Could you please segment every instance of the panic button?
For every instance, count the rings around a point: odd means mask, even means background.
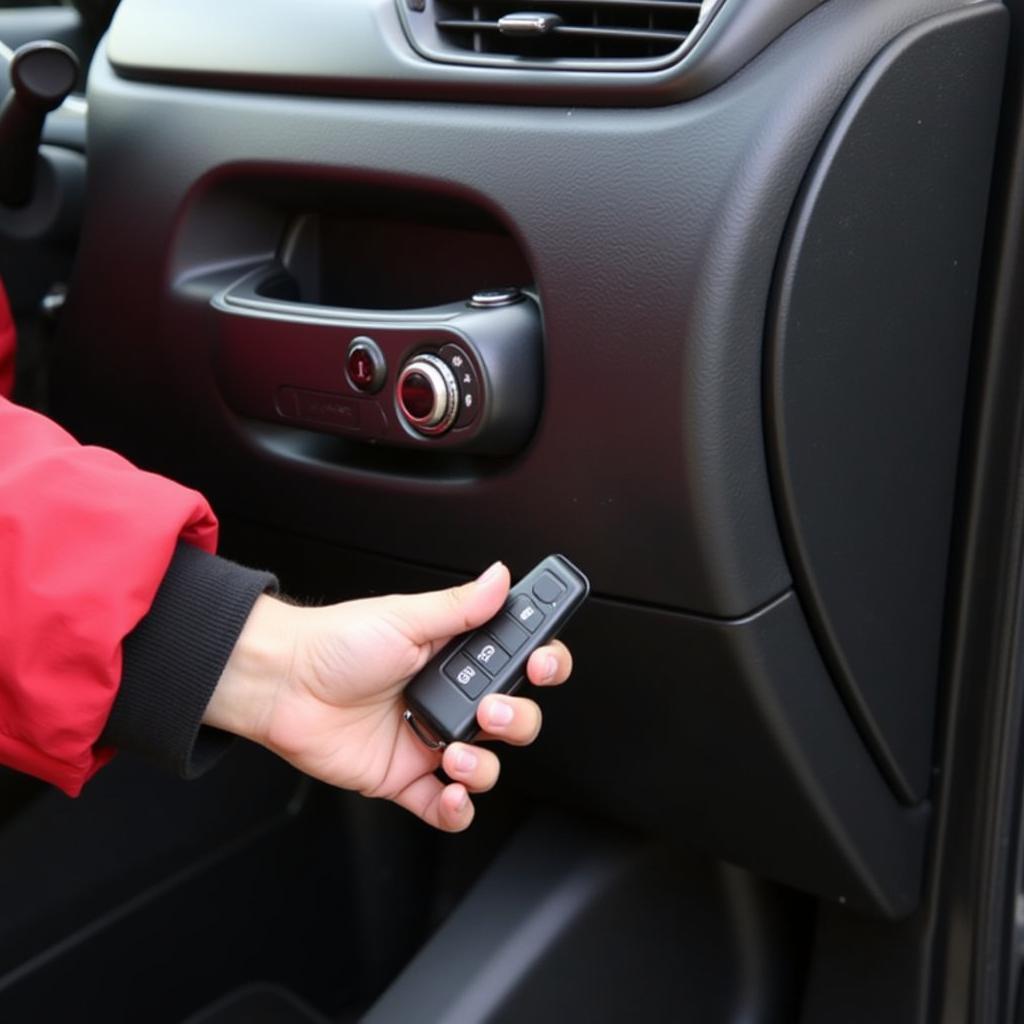
[[[566,590],[566,586],[551,572],[545,571],[535,583],[532,589],[533,593],[538,600],[546,604],[553,605]]]

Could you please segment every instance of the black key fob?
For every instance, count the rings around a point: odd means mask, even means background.
[[[590,592],[589,579],[563,555],[550,555],[512,587],[503,609],[491,620],[476,630],[453,639],[407,684],[404,694],[408,707],[404,718],[423,742],[434,750],[456,741],[470,741],[479,731],[475,713],[482,699],[490,693],[513,694],[525,681],[526,662],[533,651],[556,637]]]

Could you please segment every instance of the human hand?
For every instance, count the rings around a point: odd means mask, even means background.
[[[403,722],[403,687],[450,638],[486,623],[501,608],[511,584],[507,567],[497,562],[474,582],[443,591],[352,601],[320,608],[299,608],[265,595],[256,602],[205,713],[204,722],[259,742],[305,772],[328,783],[370,796],[391,799],[439,829],[459,832],[471,823],[474,811],[470,795],[491,789],[498,778],[500,763],[493,751],[475,744],[453,743],[442,752],[428,750]],[[477,715],[483,738],[524,746],[534,740],[541,726],[541,709],[528,698],[492,695],[482,700]],[[533,652],[527,664],[527,679],[539,686],[560,684],[568,678],[573,663],[568,648],[556,641]],[[453,782],[445,786],[434,773],[440,765]]]

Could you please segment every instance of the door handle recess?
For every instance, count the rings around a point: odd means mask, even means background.
[[[491,454],[510,454],[526,444],[538,418],[542,379],[540,314],[536,301],[520,289],[491,289],[442,306],[405,310],[354,309],[303,302],[288,272],[273,262],[250,272],[212,298],[211,305],[219,319],[216,361],[219,384],[230,407],[243,416],[378,443],[417,448],[452,449]]]

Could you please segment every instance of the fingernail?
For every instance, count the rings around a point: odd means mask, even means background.
[[[477,767],[478,761],[477,756],[467,749],[461,749],[456,752],[454,760],[456,769],[461,772],[467,773],[472,771]]]
[[[455,805],[455,810],[459,812],[463,811],[466,807],[469,801],[468,792],[464,789],[463,789],[459,798]]]
[[[542,678],[543,682],[548,682],[554,679],[558,670],[558,662],[554,655],[548,655],[545,657]]]
[[[499,575],[504,564],[500,560],[495,562],[479,576],[477,580],[478,584],[485,584],[489,583]]]
[[[511,723],[514,717],[514,708],[509,704],[500,700],[493,700],[488,708],[488,720],[491,726],[500,727],[506,726]]]

